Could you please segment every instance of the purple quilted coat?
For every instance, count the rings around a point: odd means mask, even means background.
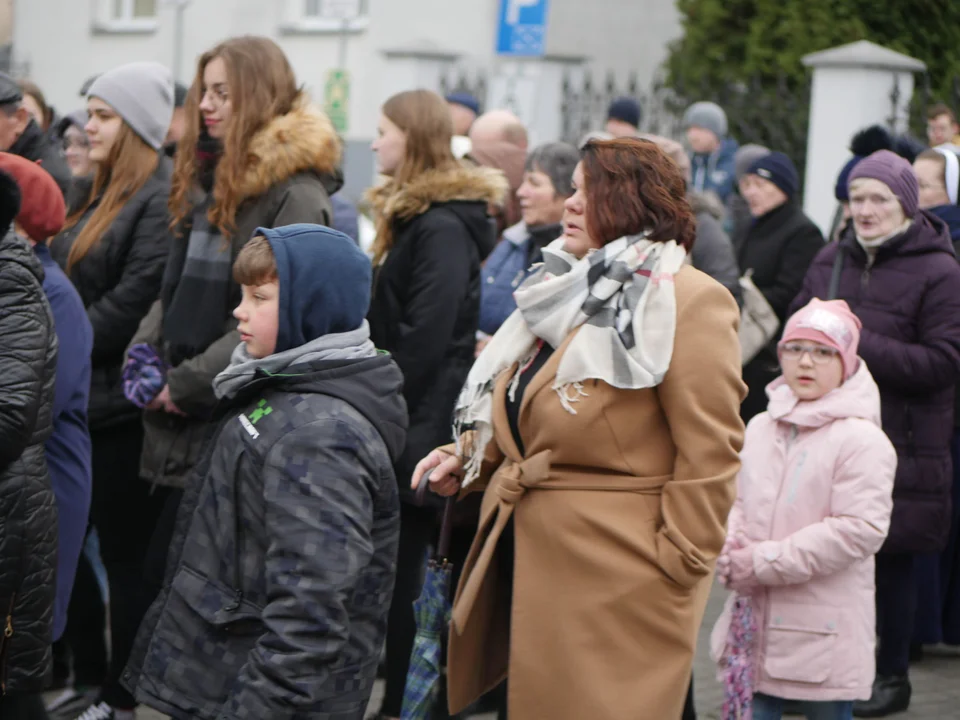
[[[954,387],[960,373],[960,270],[945,222],[921,210],[908,230],[880,248],[873,266],[868,269],[866,254],[849,229],[840,243],[831,243],[820,252],[809,269],[801,291],[790,308],[793,313],[814,297],[826,299],[837,252],[846,254],[837,297],[846,300],[863,324],[859,353],[880,387],[883,428],[897,449],[898,459],[891,528],[883,551],[901,553],[937,552],[943,548],[949,531],[952,477],[950,442],[953,431]]]

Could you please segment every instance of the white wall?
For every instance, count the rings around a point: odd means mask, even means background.
[[[379,105],[397,88],[391,87],[385,51],[416,48],[458,54],[469,64],[491,68],[496,64],[495,45],[499,0],[368,0],[370,20],[367,30],[349,36],[347,56],[352,79],[349,138],[359,139],[373,137]],[[14,46],[17,61],[30,63],[30,74],[60,111],[69,111],[82,105],[78,92],[84,80],[92,74],[132,60],[154,60],[173,66],[175,10],[159,0],[159,27],[155,32],[131,35],[91,32],[95,0],[15,0]],[[586,13],[581,0],[552,0],[547,37],[547,54],[592,58],[599,67],[639,71],[642,77],[651,74],[664,56],[667,42],[681,32],[673,0],[594,0]],[[274,37],[287,52],[300,79],[320,100],[327,71],[338,63],[339,37],[325,34],[294,35],[280,32],[286,0],[194,0],[185,13],[183,81],[190,81],[196,57],[220,40],[233,35],[253,33]]]
[[[613,68],[622,75],[629,71],[638,71],[642,83],[647,83],[665,58],[668,43],[682,35],[680,16],[673,0],[550,0],[550,16],[547,32],[547,54],[558,56],[580,56],[593,60],[602,69]]]
[[[160,6],[158,31],[144,34],[112,34],[92,31],[92,0],[17,0],[17,21],[13,32],[17,60],[30,63],[30,74],[57,108],[65,112],[82,105],[78,92],[84,80],[93,74],[133,60],[154,60],[173,66],[174,10],[164,4]],[[382,85],[387,61],[383,50],[413,47],[430,47],[472,56],[492,50],[496,11],[488,0],[403,0],[369,0],[370,22],[367,30],[348,36],[347,57],[352,80],[349,137],[372,137],[376,123],[377,110],[389,91]],[[183,81],[191,81],[197,56],[223,38],[248,33],[267,35],[277,40],[287,53],[300,79],[318,100],[322,98],[326,72],[338,64],[340,37],[328,34],[292,34],[281,32],[283,0],[194,0],[185,13]]]

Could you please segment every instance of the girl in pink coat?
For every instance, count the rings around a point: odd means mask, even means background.
[[[844,301],[814,301],[788,320],[778,351],[783,374],[768,387],[769,407],[748,424],[738,480],[738,497],[729,521],[728,540],[718,563],[718,579],[734,592],[713,632],[711,647],[727,692],[723,718],[780,720],[785,699],[799,701],[810,720],[845,720],[852,717],[853,700],[870,698],[874,674],[875,633],[874,558],[888,531],[897,454],[880,426],[880,394],[867,366],[856,357],[861,324]]]

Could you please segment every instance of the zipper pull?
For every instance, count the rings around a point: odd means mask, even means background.
[[[243,596],[243,591],[238,589],[235,592],[233,601],[223,608],[226,612],[233,612],[240,608]]]
[[[7,615],[6,619],[6,623],[4,631],[4,637],[8,638],[12,637],[14,633],[12,622],[12,615]]]

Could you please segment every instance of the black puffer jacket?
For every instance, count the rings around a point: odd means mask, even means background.
[[[410,421],[406,447],[395,468],[402,501],[413,501],[409,482],[416,464],[430,451],[451,441],[453,407],[474,359],[479,318],[481,265],[492,250],[496,236],[495,224],[486,212],[490,203],[497,204],[506,196],[507,182],[499,170],[459,168],[451,172],[429,171],[398,190],[392,183],[376,190],[369,198],[380,215],[391,219],[389,227],[381,230],[393,233],[393,246],[383,263],[375,271],[373,295],[368,316],[373,340],[377,347],[390,352],[404,374],[404,397],[407,403]]]
[[[741,407],[741,415],[745,422],[766,409],[767,405],[766,386],[776,378],[779,373],[776,342],[789,315],[788,308],[801,289],[805,274],[819,251],[825,246],[820,229],[804,214],[797,202],[789,201],[754,221],[738,253],[739,266],[742,273],[752,270],[752,279],[780,320],[780,328],[772,342],[744,367],[743,378],[748,386],[749,392]]]
[[[127,347],[150,308],[159,295],[161,282],[172,235],[167,207],[172,169],[169,159],[163,157],[155,173],[136,194],[129,198],[107,231],[68,274],[83,300],[94,331],[91,390],[88,417],[90,428],[96,430],[126,421],[140,421],[140,411],[123,395],[121,374]],[[95,211],[99,202],[94,202],[76,225],[63,232],[51,241],[51,255],[66,272],[71,247]]]
[[[10,232],[0,239],[0,615],[4,627],[0,635],[0,680],[8,693],[32,693],[44,690],[46,674],[50,671],[57,539],[57,512],[46,464],[43,444],[52,431],[52,410],[57,353],[57,342],[52,315],[42,288],[43,271],[38,259],[25,242]]]

